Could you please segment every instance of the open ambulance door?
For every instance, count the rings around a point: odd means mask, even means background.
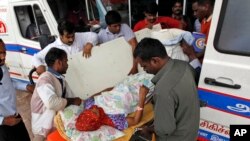
[[[10,69],[11,77],[27,81],[28,79],[29,72],[32,68],[31,59],[34,54],[41,50],[41,42],[39,44],[40,36],[44,35],[49,36],[51,35],[51,29],[50,25],[45,18],[46,17],[48,18],[47,14],[39,1],[21,1],[19,2],[10,2],[9,8],[11,25],[12,26],[8,29],[13,31],[12,35],[15,41],[14,43],[7,43],[6,46],[8,52],[7,59],[7,64]],[[37,76],[34,77],[37,78]]]
[[[201,107],[199,138],[206,140],[221,140],[219,141],[229,140],[229,131],[230,125],[241,124],[250,124],[250,56],[250,25],[250,19],[248,15],[250,12],[250,0],[244,0],[239,1],[231,0],[217,0],[215,4],[213,17],[209,35],[199,83],[199,94],[200,100],[206,103],[206,107]]]

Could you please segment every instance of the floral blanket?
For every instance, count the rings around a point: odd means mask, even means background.
[[[147,97],[151,97],[154,86],[151,80],[153,77],[153,75],[141,72],[134,75],[130,75],[121,82],[116,85],[113,90],[108,92],[103,92],[100,96],[95,96],[95,104],[103,108],[106,114],[117,114],[121,113],[123,114],[127,114],[131,113],[135,111],[138,104],[139,98],[139,90],[140,86],[144,85],[150,89],[150,91],[147,95]],[[119,130],[112,127],[107,126],[103,125],[98,130],[94,131],[85,132],[79,131],[75,128],[76,119],[84,109],[83,103],[81,106],[76,106],[72,105],[59,112],[65,129],[66,135],[73,141],[110,141],[118,138],[124,136],[124,133]]]
[[[131,75],[127,77],[122,81],[115,86],[113,90],[107,92],[103,92],[101,95],[93,97],[95,98],[95,105],[96,105],[103,108],[106,114],[124,114],[126,115],[135,111],[138,104],[139,98],[139,87],[143,85],[150,89],[149,94],[148,92],[147,97],[151,97],[154,86],[151,80],[154,76],[145,72],[140,72],[134,75]]]

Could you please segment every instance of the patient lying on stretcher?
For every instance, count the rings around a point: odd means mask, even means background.
[[[77,129],[81,131],[91,131],[96,130],[102,125],[108,125],[116,128],[120,130],[123,130],[127,128],[140,122],[143,112],[144,105],[147,101],[152,95],[153,87],[154,87],[151,81],[153,75],[141,72],[134,75],[129,76],[121,82],[116,85],[112,90],[108,91],[101,92],[92,96],[84,101],[84,109],[77,119],[75,124]],[[135,112],[135,117],[129,117],[126,115]]]

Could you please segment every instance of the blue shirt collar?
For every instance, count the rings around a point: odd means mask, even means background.
[[[63,78],[65,77],[61,74],[57,72],[50,67],[48,67],[48,71],[54,75],[55,77],[59,78]]]

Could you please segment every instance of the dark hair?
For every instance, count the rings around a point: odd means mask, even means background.
[[[151,3],[147,3],[147,6],[146,4],[144,12],[147,13],[154,15],[156,15],[158,11],[158,4],[157,6],[156,2],[149,2]]]
[[[198,4],[199,5],[203,5],[208,4],[213,7],[215,2],[215,0],[197,0]]]
[[[166,50],[164,46],[159,40],[150,38],[145,38],[140,41],[135,49],[133,54],[134,58],[138,57],[142,59],[143,61],[147,61],[149,60],[153,57],[157,57],[164,58],[168,56]]]
[[[54,48],[51,48],[48,52],[45,57],[45,61],[47,65],[48,66],[50,67],[54,65],[54,64],[57,59],[61,60],[65,57],[67,57],[67,53],[63,50],[58,48],[52,47]]]
[[[120,23],[121,23],[122,20],[120,15],[117,11],[113,10],[110,11],[109,10],[105,16],[105,20],[107,25],[115,24]]]
[[[2,39],[0,37],[0,43],[4,43]]]
[[[58,23],[58,31],[60,35],[63,35],[64,33],[64,31],[70,34],[73,34],[75,32],[75,28],[74,24],[69,21],[65,20],[60,20]]]
[[[183,7],[183,2],[179,0],[177,0],[172,3],[172,7],[174,7],[176,3],[180,3]]]

